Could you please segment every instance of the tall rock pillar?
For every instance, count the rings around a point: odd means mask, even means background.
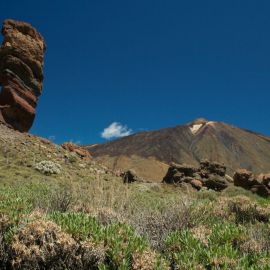
[[[28,132],[33,123],[35,116],[35,111],[37,104],[38,98],[41,94],[42,90],[43,72],[44,55],[46,47],[43,37],[30,24],[7,19],[3,24],[2,31],[4,38],[2,45],[0,48],[0,86],[2,87],[0,95],[0,121],[5,123],[17,130],[24,132]]]

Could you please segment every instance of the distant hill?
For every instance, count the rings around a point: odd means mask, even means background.
[[[254,132],[242,129],[220,122],[207,121],[203,119],[198,119],[190,123],[172,128],[168,128],[155,131],[139,133],[110,142],[103,144],[87,146],[87,148],[95,158],[113,169],[135,169],[137,173],[146,179],[156,181],[160,181],[165,174],[170,162],[183,163],[198,165],[199,161],[203,159],[207,159],[223,163],[227,166],[229,175],[239,168],[245,168],[254,171],[255,173],[270,172],[270,138]]]

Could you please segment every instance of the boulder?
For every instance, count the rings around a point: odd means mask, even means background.
[[[227,178],[222,177],[218,175],[210,175],[209,178],[208,178],[203,182],[205,187],[208,187],[206,188],[211,189],[217,191],[221,191],[228,187],[228,183],[226,179]]]
[[[123,181],[125,183],[141,182],[144,182],[144,180],[138,176],[134,170],[130,169],[123,173],[123,177],[122,175]]]
[[[192,177],[193,180],[194,174],[199,170],[193,166],[185,164],[181,164],[171,163],[171,164],[167,172],[167,173],[163,179],[163,182],[166,183],[171,184],[175,183],[177,184],[182,182],[186,182],[185,179],[185,178],[190,177]]]
[[[198,171],[198,169],[197,168],[191,165],[185,164],[181,164],[171,163],[171,167],[172,167],[179,172],[184,174],[186,176],[191,176],[189,177],[194,176],[192,175]]]
[[[171,165],[168,169],[168,170],[162,182],[170,184],[176,183],[180,180],[181,180],[180,174],[178,174],[178,171],[172,166]],[[177,181],[175,177],[175,175],[177,177]],[[179,175],[176,175],[177,174]]]
[[[177,171],[172,177],[173,182],[175,183],[179,183],[183,182],[183,181],[185,177],[186,176],[182,173]]]
[[[228,182],[226,178],[226,167],[218,163],[212,163],[208,161],[202,161],[199,169],[193,166],[185,164],[178,164],[172,163],[169,168],[166,175],[163,179],[163,182],[169,184],[182,184],[187,183],[199,191],[203,186],[204,187],[218,191],[220,191],[228,187]]]
[[[265,197],[266,198],[270,196],[270,190],[266,185],[260,184],[261,185],[256,185],[252,186],[250,190],[252,190],[250,191],[262,197]]]
[[[252,172],[249,171],[245,169],[240,169],[235,172],[233,177],[234,181],[234,185],[242,187],[246,189],[250,189],[253,185],[258,185],[260,184],[258,180],[255,177]]]
[[[233,179],[234,179],[234,184],[235,186],[239,186],[252,192],[260,196],[265,197],[269,197],[270,195],[270,174],[261,174],[256,177],[257,176],[254,176],[252,172],[248,171],[245,169],[240,169],[235,172]]]
[[[0,95],[0,121],[17,130],[23,132],[27,132],[32,126],[35,116],[35,111],[37,104],[38,98],[41,94],[42,90],[43,72],[44,55],[46,47],[43,37],[29,24],[12,20],[6,20],[3,25],[2,32],[4,39],[1,47],[0,48],[0,85],[2,88]]]
[[[226,182],[233,183],[234,182],[233,178],[230,176],[226,174],[225,177],[225,179],[228,181]]]
[[[201,173],[210,174],[216,174],[220,176],[224,177],[226,173],[226,167],[222,164],[215,162],[211,162],[207,160],[204,160],[200,162],[200,169]]]
[[[203,187],[203,184],[200,180],[194,179],[190,181],[191,186],[196,189],[199,190]]]
[[[62,147],[63,148],[71,152],[75,152],[80,158],[88,160],[91,159],[91,155],[90,155],[89,151],[84,148],[77,145],[73,143],[67,142],[69,143],[65,143],[61,145]]]
[[[269,188],[270,188],[270,173],[266,174],[263,175],[262,183]]]
[[[194,180],[194,177],[185,176],[182,180],[182,182],[189,183],[193,180]]]

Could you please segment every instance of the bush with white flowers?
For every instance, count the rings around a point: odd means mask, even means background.
[[[35,165],[35,169],[42,173],[46,175],[57,174],[59,174],[61,171],[61,165],[58,164],[52,161],[48,161],[44,160]]]

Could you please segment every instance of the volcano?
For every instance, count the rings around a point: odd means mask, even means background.
[[[190,123],[171,128],[167,128],[155,131],[137,133],[108,143],[89,146],[87,148],[95,158],[105,164],[112,169],[117,170],[133,169],[142,177],[148,180],[156,181],[160,181],[165,174],[171,162],[180,163],[185,163],[197,166],[201,160],[206,159],[223,163],[227,166],[227,171],[231,176],[235,170],[239,168],[244,168],[252,171],[256,173],[265,173],[270,171],[270,137],[265,136],[251,131],[239,128],[220,122],[208,121],[204,119],[198,119]]]

